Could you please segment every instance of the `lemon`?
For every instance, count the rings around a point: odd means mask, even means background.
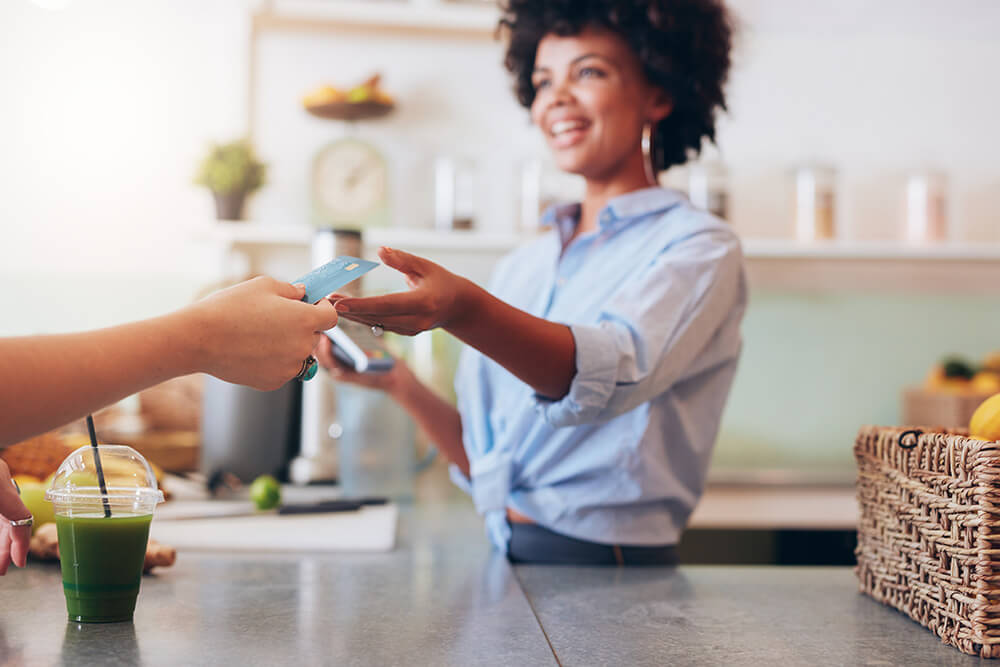
[[[983,401],[975,411],[970,421],[969,427],[970,435],[974,438],[981,438],[991,441],[1000,440],[1000,392]]]
[[[984,370],[976,373],[971,380],[971,390],[985,394],[995,394],[1000,392],[1000,373]]]
[[[255,479],[250,487],[250,496],[256,507],[261,510],[271,509],[279,505],[281,498],[281,490],[280,483],[273,477],[269,475],[264,475]]]

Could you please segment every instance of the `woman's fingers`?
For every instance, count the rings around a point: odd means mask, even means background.
[[[378,254],[383,263],[396,270],[409,276],[420,276],[424,275],[429,267],[436,266],[431,262],[418,256],[398,250],[386,247],[380,247]]]
[[[335,360],[332,354],[331,343],[327,336],[322,335],[314,353],[320,365],[325,368],[332,371],[335,366]]]
[[[379,316],[367,314],[361,315],[344,313],[344,318],[370,326],[379,326],[386,331],[409,336],[433,328],[426,317],[406,315],[392,316]]]
[[[365,315],[380,316],[411,315],[415,313],[421,313],[427,310],[425,297],[416,291],[401,292],[380,296],[357,298],[347,298],[337,301],[335,307],[338,312],[347,315]]]

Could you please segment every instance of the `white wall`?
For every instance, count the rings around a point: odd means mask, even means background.
[[[250,0],[73,0],[67,9],[51,13],[23,0],[3,0],[0,13],[0,334],[81,328],[155,313],[185,303],[216,271],[213,255],[193,239],[208,225],[213,211],[207,194],[189,183],[206,141],[236,137],[244,132]],[[893,236],[900,175],[910,166],[937,165],[950,171],[953,211],[960,238],[998,241],[994,212],[1000,204],[1000,172],[994,164],[1000,144],[1000,86],[996,85],[1000,43],[992,32],[1000,23],[1000,4],[989,0],[846,2],[737,0],[745,22],[731,88],[731,115],[721,123],[720,144],[731,171],[733,220],[745,235],[781,236],[790,233],[786,169],[795,162],[813,157],[841,165],[842,180],[841,221],[855,238],[888,238]],[[309,118],[298,106],[302,93],[320,82],[348,84],[379,68],[400,105],[396,115],[356,130],[382,147],[394,165],[395,214],[400,224],[423,225],[430,218],[429,163],[435,154],[459,149],[480,156],[490,184],[484,226],[495,230],[513,223],[516,164],[539,147],[500,67],[500,47],[481,41],[391,37],[372,33],[267,33],[260,42],[259,150],[272,165],[272,184],[252,203],[252,214],[269,222],[298,222],[308,216],[308,164],[317,148],[343,131],[337,125]]]
[[[1000,202],[1000,174],[995,157],[1000,146],[998,64],[1000,60],[1000,4],[989,0],[884,0],[878,3],[861,0],[791,2],[768,0],[737,0],[745,25],[730,88],[731,114],[722,124],[719,144],[733,174],[734,221],[745,234],[765,236],[791,235],[786,168],[797,161],[815,158],[838,165],[842,176],[839,221],[849,236],[857,238],[892,238],[898,235],[900,194],[906,169],[930,166],[947,170],[952,185],[951,211],[958,239],[999,241],[996,210]]]
[[[248,19],[247,0],[142,0],[75,0],[61,11],[47,11],[25,0],[4,0],[0,8],[0,335],[98,326],[162,311],[187,302],[214,269],[205,266],[206,255],[188,240],[212,211],[207,195],[191,185],[195,162],[209,140],[243,133]]]

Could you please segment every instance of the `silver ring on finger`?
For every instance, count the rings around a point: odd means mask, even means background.
[[[33,516],[26,517],[28,518],[17,520],[10,520],[10,525],[13,527],[28,527],[33,526]]]

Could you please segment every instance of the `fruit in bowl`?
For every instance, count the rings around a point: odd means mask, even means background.
[[[310,114],[323,118],[341,120],[357,120],[365,118],[375,118],[389,113],[394,107],[394,99],[380,87],[381,75],[376,73],[361,83],[350,88],[345,91],[330,85],[321,85],[303,97],[303,105]]]

